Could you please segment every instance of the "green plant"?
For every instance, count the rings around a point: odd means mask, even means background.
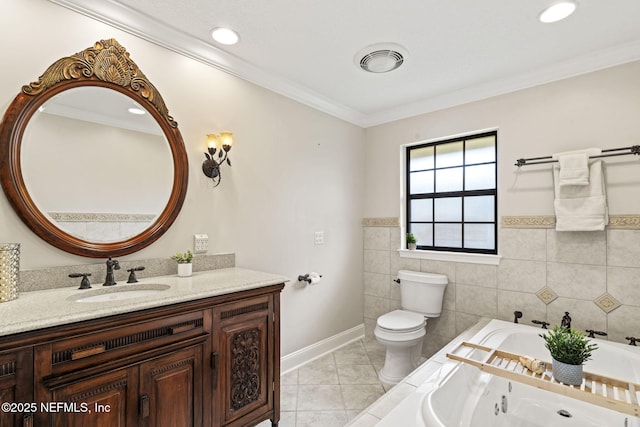
[[[406,235],[406,239],[407,243],[417,243],[417,241],[413,233],[407,233]]]
[[[550,352],[552,357],[557,361],[573,365],[581,365],[591,358],[592,352],[598,348],[597,344],[590,344],[590,340],[584,336],[581,332],[575,329],[556,325],[554,329],[545,334],[539,334],[545,341],[545,346]]]
[[[180,264],[191,263],[193,258],[193,253],[189,250],[188,250],[184,253],[179,252],[175,255],[170,258],[176,261]]]

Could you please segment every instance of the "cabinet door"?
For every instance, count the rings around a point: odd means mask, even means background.
[[[203,345],[197,345],[140,364],[140,426],[159,427],[198,427],[202,425],[202,378],[203,374],[202,365]]]
[[[28,403],[33,401],[33,352],[31,348],[0,353],[0,402],[19,403]],[[14,427],[26,425],[33,425],[32,413],[21,413],[4,410],[0,412],[0,427]],[[18,409],[22,410],[22,408],[13,408]]]
[[[266,296],[263,302],[253,300],[245,301],[218,308],[214,317],[216,324],[214,335],[218,334],[217,347],[214,351],[213,361],[217,374],[217,384],[222,405],[220,416],[222,425],[244,425],[251,420],[256,419],[273,410],[274,385],[273,380],[273,339],[269,336],[273,333],[271,304]]]
[[[49,425],[57,427],[123,427],[136,425],[138,381],[137,368],[131,367],[100,375],[67,385],[63,386],[52,391],[50,402],[43,402],[54,405],[59,402],[65,406],[53,406],[42,412],[46,412],[50,421]]]

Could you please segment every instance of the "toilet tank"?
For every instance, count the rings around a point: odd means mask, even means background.
[[[400,281],[401,295],[401,305],[403,309],[423,314],[427,317],[437,317],[441,314],[444,292],[447,286],[448,280],[446,275],[404,270],[399,270],[397,276]]]

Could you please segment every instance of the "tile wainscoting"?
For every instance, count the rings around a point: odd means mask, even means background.
[[[499,235],[499,253],[502,257],[498,266],[457,262],[402,258],[398,254],[401,238],[398,218],[368,218],[364,220],[364,316],[366,338],[372,339],[377,317],[400,307],[399,286],[393,282],[398,271],[403,269],[444,274],[450,279],[445,293],[442,316],[428,321],[423,354],[429,357],[449,341],[484,317],[512,321],[515,309],[523,312],[521,323],[531,324],[533,319],[559,324],[565,311],[570,312],[573,327],[580,330],[591,329],[607,332],[610,340],[624,342],[627,336],[640,336],[640,234],[638,216],[611,216],[611,226],[604,231],[588,232],[555,232],[553,217],[503,217]]]

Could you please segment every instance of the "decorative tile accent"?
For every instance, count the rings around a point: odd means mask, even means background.
[[[555,228],[555,216],[503,216],[501,226],[504,228]]]
[[[396,227],[400,225],[398,218],[388,217],[390,218],[363,218],[363,226],[374,227]]]
[[[555,216],[502,216],[501,228],[555,228]],[[640,215],[610,215],[607,228],[614,229],[640,229]]]
[[[594,300],[595,304],[606,313],[609,313],[617,308],[621,306],[621,303],[611,295],[606,292]]]
[[[548,305],[549,304],[553,301],[558,298],[558,296],[552,289],[547,286],[545,286],[536,293],[537,297],[543,302]]]
[[[608,228],[625,229],[640,229],[640,215],[610,215],[609,220]]]

